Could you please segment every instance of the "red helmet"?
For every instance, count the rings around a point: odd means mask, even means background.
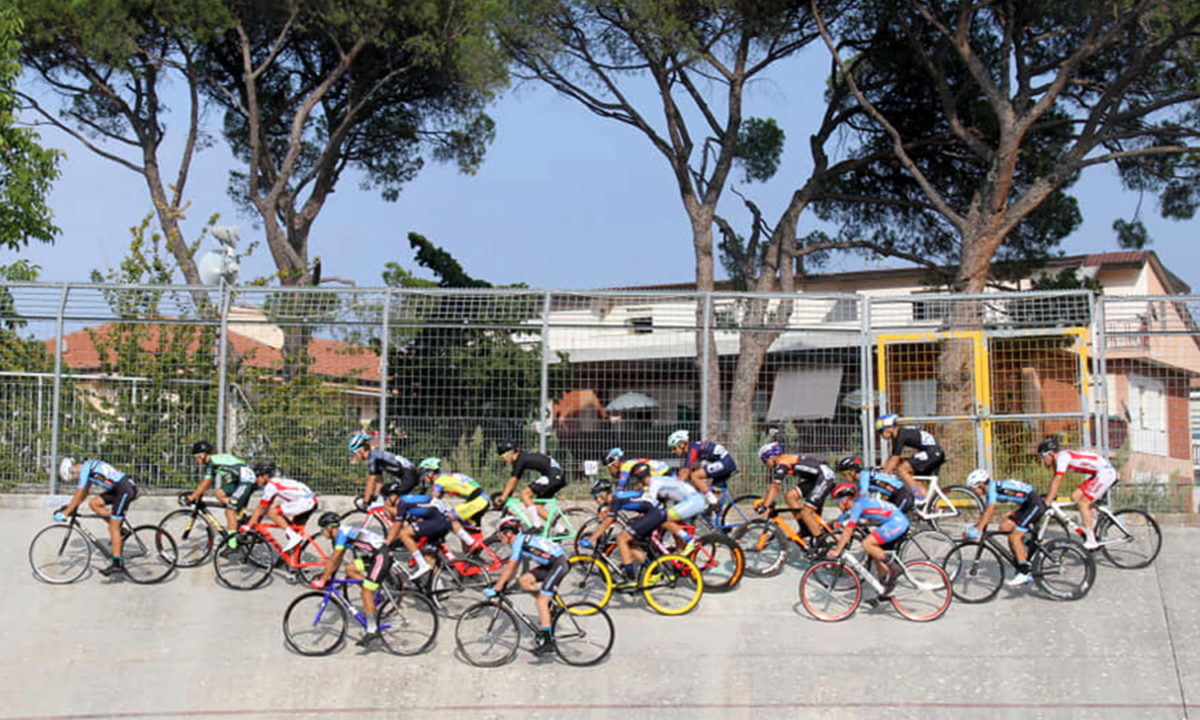
[[[836,500],[844,498],[853,498],[857,493],[857,488],[854,484],[848,483],[842,483],[837,485],[832,492],[832,497]]]

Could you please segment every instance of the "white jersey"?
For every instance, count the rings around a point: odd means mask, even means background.
[[[269,480],[265,485],[261,505],[269,505],[276,497],[284,504],[310,500],[315,497],[315,493],[306,485],[298,481],[281,477],[276,477]]]
[[[1095,453],[1081,450],[1064,450],[1057,453],[1055,470],[1056,474],[1064,474],[1070,471],[1092,477],[1103,470],[1112,468],[1109,460]]]
[[[650,481],[645,493],[646,497],[657,504],[664,505],[668,502],[679,503],[699,494],[697,490],[690,484],[682,482],[671,476],[651,476]]]

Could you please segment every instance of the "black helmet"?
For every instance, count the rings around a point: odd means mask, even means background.
[[[633,479],[643,483],[651,476],[651,468],[648,463],[640,462],[637,463],[630,469],[629,474],[630,479]]]
[[[602,493],[611,491],[612,485],[608,479],[604,478],[597,478],[592,484],[590,490],[594,498]]]
[[[275,463],[272,461],[267,460],[256,463],[253,467],[253,471],[256,476],[267,475],[273,477],[276,475],[277,468]]]
[[[209,442],[205,440],[201,440],[196,442],[192,445],[191,454],[195,455],[203,453],[207,453],[211,454],[215,447]]]
[[[381,496],[385,498],[395,495],[402,495],[402,487],[400,482],[396,481],[389,481],[381,486]]]
[[[1053,437],[1047,437],[1039,444],[1037,450],[1040,457],[1048,453],[1059,451],[1060,445],[1057,439]]]
[[[333,525],[339,525],[341,521],[340,517],[336,512],[328,511],[318,517],[318,526],[324,528]]]
[[[496,450],[497,448],[497,454],[502,455],[506,454],[511,451],[517,449],[517,444],[510,440],[505,440],[497,443]]]
[[[860,458],[856,456],[847,456],[837,460],[836,469],[838,472],[857,471],[861,471],[863,466]]]
[[[501,522],[496,529],[496,533],[508,532],[519,533],[522,529],[522,523],[518,518],[512,517],[508,517]]]

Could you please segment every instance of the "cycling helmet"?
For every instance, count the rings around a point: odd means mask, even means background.
[[[276,464],[272,461],[266,460],[268,461],[260,461],[253,466],[253,470],[256,477],[263,475],[274,477],[277,471]]]
[[[74,469],[75,461],[72,457],[64,457],[59,466],[59,475],[61,480],[65,482],[71,481],[71,476]]]
[[[837,460],[836,469],[838,472],[857,471],[861,471],[863,466],[860,458],[856,456],[847,456]]]
[[[690,438],[689,431],[680,429],[675,431],[670,434],[667,440],[667,444],[668,448],[673,448],[679,444],[689,442]]]
[[[497,443],[496,449],[498,455],[504,455],[518,448],[517,444],[513,441],[509,440],[505,440]]]
[[[593,497],[596,497],[603,493],[610,492],[612,488],[612,484],[608,479],[602,478],[597,478],[592,484],[590,490]]]
[[[783,450],[782,446],[776,442],[770,442],[759,448],[758,452],[760,459],[765,463],[769,457],[777,456],[782,454]]]
[[[386,498],[395,495],[402,495],[402,487],[400,483],[396,481],[389,481],[382,486],[380,491],[382,497]]]
[[[984,469],[976,469],[966,476],[965,483],[969,488],[974,489],[988,482],[990,478],[988,471]]]
[[[876,419],[875,426],[877,433],[881,433],[885,428],[896,426],[898,422],[898,418],[897,415],[889,413],[890,414],[885,414]]]
[[[653,471],[651,467],[648,463],[642,462],[638,462],[629,470],[629,479],[643,483],[648,480]]]
[[[440,471],[442,462],[441,458],[435,457],[429,457],[422,460],[418,465],[418,469],[422,475],[429,472],[436,472]]]
[[[340,524],[341,520],[340,516],[336,512],[328,511],[318,517],[318,526],[322,528]]]
[[[1053,437],[1047,437],[1039,444],[1037,449],[1039,456],[1043,456],[1051,452],[1057,452],[1060,448],[1058,440]]]
[[[498,526],[496,531],[497,535],[504,532],[519,533],[522,529],[522,524],[520,520],[514,517],[510,517],[503,520]]]
[[[614,447],[608,451],[605,457],[604,464],[608,466],[618,463],[624,459],[624,451],[619,447]]]
[[[358,432],[352,435],[348,443],[348,450],[352,453],[363,447],[368,446],[373,437],[372,433],[364,432]]]
[[[194,442],[191,449],[191,454],[195,455],[203,453],[212,453],[214,449],[213,444],[205,440]]]
[[[857,488],[854,484],[848,483],[843,483],[836,486],[832,492],[832,497],[836,500],[850,497],[854,497],[857,493]]]

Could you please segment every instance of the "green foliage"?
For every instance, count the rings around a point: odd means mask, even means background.
[[[17,102],[14,90],[21,71],[18,59],[20,44],[18,40],[24,24],[17,8],[10,4],[0,5],[0,246],[15,250],[28,245],[30,239],[51,244],[60,231],[53,223],[53,214],[46,202],[52,183],[60,174],[58,166],[61,155],[59,151],[40,147],[38,135],[29,129],[17,126]]]
[[[734,157],[744,170],[746,182],[765,182],[774,176],[781,160],[784,144],[784,133],[773,118],[747,118],[742,123],[738,136]]]
[[[1124,249],[1141,250],[1150,244],[1149,233],[1140,218],[1129,221],[1119,218],[1113,221],[1113,229],[1117,237],[1118,245]]]

